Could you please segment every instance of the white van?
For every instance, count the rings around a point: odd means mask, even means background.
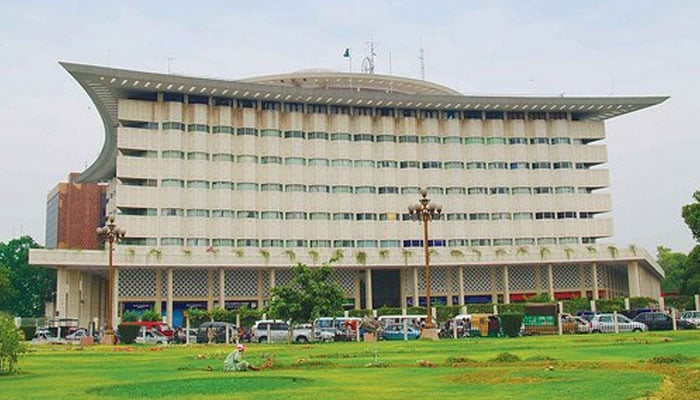
[[[361,318],[353,317],[322,317],[314,320],[314,336],[316,340],[321,341],[350,340],[355,340],[357,330],[361,324],[362,320]]]
[[[255,340],[261,343],[270,343],[274,342],[281,343],[287,342],[289,335],[289,323],[279,320],[262,320],[256,322],[252,329],[252,336],[251,341]],[[294,327],[292,331],[292,341],[296,343],[308,343],[311,339],[309,328]]]

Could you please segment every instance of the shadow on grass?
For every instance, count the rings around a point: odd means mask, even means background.
[[[199,378],[177,379],[162,381],[142,382],[130,384],[109,385],[90,388],[85,392],[89,394],[112,398],[152,398],[156,393],[159,398],[174,398],[179,395],[185,398],[189,395],[215,395],[245,392],[286,389],[309,385],[314,380],[302,378],[288,377],[241,376],[249,373],[232,373],[214,378]]]

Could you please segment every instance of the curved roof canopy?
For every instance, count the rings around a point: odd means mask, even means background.
[[[78,181],[85,182],[105,180],[115,176],[117,151],[116,140],[118,121],[118,100],[149,92],[165,92],[204,96],[226,97],[244,100],[291,102],[342,106],[445,110],[570,112],[579,114],[579,118],[601,121],[658,104],[664,101],[669,97],[567,97],[479,96],[463,95],[449,88],[433,83],[406,78],[378,75],[309,71],[245,79],[234,81],[137,71],[62,62],[62,66],[77,80],[94,103],[103,121],[105,128],[105,141],[101,152],[96,161],[82,173]]]

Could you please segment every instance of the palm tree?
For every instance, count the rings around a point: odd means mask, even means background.
[[[505,249],[501,248],[497,248],[496,250],[495,248],[495,255],[497,259],[501,256],[503,256],[507,254],[507,252]]]
[[[268,250],[260,250],[260,253],[263,258],[265,262],[265,264],[267,264],[269,263],[270,253]]]
[[[413,251],[411,250],[406,249],[402,249],[402,255],[404,259],[405,264],[407,265],[408,263],[408,259],[413,256]]]
[[[366,265],[367,261],[367,253],[364,251],[359,251],[355,254],[356,260],[357,262],[362,265]]]
[[[343,249],[335,249],[332,254],[331,256],[331,260],[337,262],[343,259],[344,258],[344,254],[342,250]]]
[[[616,258],[619,250],[618,249],[617,247],[613,245],[609,245],[607,248],[607,249],[610,253],[612,257],[612,258]]]
[[[160,260],[162,256],[162,252],[160,249],[156,248],[151,248],[148,254],[149,256],[153,256],[158,260]]]
[[[310,250],[309,253],[312,259],[313,265],[316,265],[320,256],[320,254],[318,251],[314,250]]]
[[[588,252],[592,254],[597,253],[597,247],[592,245],[585,246],[587,247]]]
[[[542,260],[546,259],[546,258],[551,252],[549,248],[545,247],[541,247],[539,253],[540,251],[540,256]]]
[[[388,249],[383,249],[379,251],[379,256],[381,260],[383,260],[387,259],[390,253]]]
[[[631,251],[634,256],[638,255],[637,254],[638,247],[634,244],[630,244],[629,247],[630,253]]]
[[[285,250],[283,254],[287,256],[290,261],[293,262],[296,260],[296,255],[294,251],[292,250]]]
[[[566,254],[567,259],[570,259],[572,254],[575,250],[574,249],[570,247],[567,247],[563,249]]]
[[[471,252],[476,256],[478,262],[480,260],[482,256],[482,251],[477,248],[471,248]]]
[[[529,252],[527,247],[525,246],[520,246],[516,251],[516,253],[518,256],[527,255],[528,253]]]
[[[239,258],[244,256],[244,251],[240,249],[237,249],[233,252],[237,258],[238,256]],[[217,254],[217,251],[215,250],[211,252],[214,254]]]
[[[450,251],[450,256],[454,257],[455,258],[464,258],[464,254],[462,251],[457,249],[454,249]]]

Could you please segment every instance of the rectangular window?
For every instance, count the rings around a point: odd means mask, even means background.
[[[331,241],[329,240],[310,240],[309,243],[311,248],[330,248],[331,246]]]
[[[309,185],[308,188],[308,192],[311,193],[330,193],[330,187],[327,185]]]
[[[444,163],[444,169],[464,169],[464,163],[460,161],[448,161]]]
[[[377,161],[377,168],[398,168],[398,162],[393,160],[380,160],[382,161]]]
[[[285,215],[285,220],[306,220],[308,215],[304,212],[298,212],[294,211],[296,212],[286,212]]]
[[[309,213],[309,219],[312,220],[330,220],[331,218],[331,214],[327,212],[311,212],[313,213]]]
[[[373,186],[359,186],[355,187],[355,194],[376,194],[376,188]]]
[[[209,216],[209,210],[205,209],[187,209],[186,212],[186,216],[189,217],[197,217],[208,218]]]
[[[489,220],[489,214],[487,213],[470,213],[469,216],[469,220]]]
[[[535,245],[535,239],[533,238],[515,238],[514,241],[514,245]]]
[[[285,185],[285,192],[306,192],[306,185],[300,184],[289,184]]]
[[[344,185],[335,185],[337,186],[332,186],[332,193],[347,193],[352,194],[353,192],[353,188],[352,186]]]
[[[272,247],[276,247],[280,248],[284,247],[284,241],[281,239],[265,239],[261,240],[261,247],[267,248]]]
[[[184,244],[184,239],[182,238],[166,237],[164,237],[160,239],[160,245],[163,246],[183,246]]]
[[[285,240],[285,247],[289,248],[292,247],[299,247],[303,248],[308,247],[308,242],[307,240],[295,239]]]
[[[284,132],[284,138],[291,138],[304,139],[305,135],[303,131],[297,130],[289,130]]]
[[[472,187],[468,188],[468,194],[471,195],[483,195],[488,194],[488,188],[484,187]]]
[[[444,137],[442,141],[444,145],[445,144],[461,144],[463,143],[463,139],[461,137],[457,136],[446,136],[448,137]]]
[[[530,139],[530,144],[533,145],[549,145],[549,138],[543,137],[536,137]]]
[[[333,243],[333,248],[350,247],[355,247],[354,245],[354,241],[352,240],[334,240]]]
[[[354,167],[358,168],[362,167],[371,168],[375,168],[375,161],[371,160],[355,160],[354,163]]]
[[[283,161],[282,157],[278,156],[261,156],[260,159],[260,164],[281,164],[284,162]]]
[[[358,240],[357,243],[357,247],[360,248],[376,248],[378,243],[377,242],[376,240]]]
[[[259,213],[262,220],[279,220],[283,219],[283,213],[280,211],[263,211]]]
[[[379,187],[378,190],[378,194],[399,194],[399,188],[395,186],[386,186],[384,187]]]
[[[204,124],[189,124],[187,127],[187,131],[190,132],[200,132],[209,133],[209,126]]]
[[[400,247],[400,241],[398,240],[381,240],[380,243],[380,248],[396,248]]]
[[[187,182],[187,186],[185,187],[192,189],[209,189],[210,186],[209,181],[203,180],[188,180]]]
[[[466,194],[466,189],[463,187],[450,187],[446,188],[446,194],[449,195],[462,195]]]
[[[188,152],[187,155],[187,159],[190,160],[199,160],[208,161],[209,159],[209,154],[205,152]]]
[[[285,165],[295,165],[302,166],[306,165],[306,161],[304,158],[300,157],[286,157],[284,160]]]
[[[181,122],[173,122],[169,121],[167,122],[163,122],[162,127],[163,130],[174,130],[185,131],[185,124]]]
[[[370,134],[354,134],[353,137],[353,141],[355,142],[366,141],[370,142],[374,142],[374,136]]]
[[[236,183],[236,190],[241,191],[258,191],[258,184],[253,182],[238,182],[240,183]]]
[[[353,214],[351,213],[344,213],[340,212],[342,213],[333,213],[333,220],[336,221],[352,221],[353,219]]]
[[[403,136],[399,136],[399,143],[419,143],[419,137],[414,135],[401,135]]]
[[[282,192],[283,190],[283,185],[278,183],[264,183],[260,185],[260,191],[265,191],[263,192],[272,191]]]
[[[193,246],[191,247],[202,246],[209,246],[209,239],[205,238],[188,238],[187,241],[187,246]]]
[[[348,133],[332,133],[331,136],[331,141],[352,141],[352,135]]]
[[[533,219],[533,214],[529,212],[515,212],[517,213],[513,213],[513,219],[516,220],[529,220]]]
[[[259,247],[259,240],[257,239],[239,239],[236,241],[237,247]]]
[[[442,162],[438,161],[425,161],[421,163],[421,168],[424,169],[442,169]]]
[[[532,192],[531,188],[527,187],[513,187],[511,191],[512,194],[515,195],[527,195],[532,194]]]
[[[238,219],[257,219],[258,217],[258,211],[250,210],[239,210],[241,211],[237,211],[236,215]]]
[[[225,209],[216,209],[211,211],[211,217],[214,218],[233,218],[235,217],[235,213],[233,210]]]
[[[389,135],[383,134],[385,135],[377,135],[376,138],[376,142],[379,143],[396,143],[398,138],[394,135]]]
[[[346,159],[335,159],[331,160],[330,165],[333,167],[351,167],[354,165],[353,164],[352,160]]]
[[[161,182],[161,187],[167,187],[184,188],[185,185],[184,180],[178,179],[162,179]]]
[[[162,208],[161,211],[161,216],[175,216],[180,217],[184,215],[183,209],[177,208]]]
[[[468,240],[464,239],[452,239],[448,240],[448,247],[457,247],[468,246],[469,244]]]
[[[420,143],[423,144],[441,144],[441,138],[438,136],[421,136],[420,139]]]
[[[183,151],[173,150],[165,150],[161,152],[161,157],[165,159],[183,159],[185,158],[185,154]]]
[[[280,130],[276,129],[262,129],[260,132],[260,137],[272,137],[279,138],[283,137],[283,133]]]
[[[234,157],[232,154],[218,153],[212,155],[212,161],[221,161],[232,162],[234,161]]]
[[[418,187],[402,187],[401,190],[401,194],[407,194],[416,195],[420,193],[420,188]]]
[[[217,247],[233,247],[235,243],[234,239],[218,238],[216,239],[212,239],[212,246]]]
[[[233,190],[235,185],[231,182],[227,181],[215,181],[213,182],[212,183],[211,188],[217,190]]]
[[[307,139],[310,140],[328,140],[329,138],[329,134],[325,132],[318,131],[314,131],[312,132],[308,132],[307,135]]]
[[[401,161],[399,164],[401,169],[418,168],[420,168],[420,162],[416,161]]]
[[[249,154],[244,154],[240,155],[236,155],[236,161],[239,163],[252,163],[257,164],[258,162],[258,156]]]

